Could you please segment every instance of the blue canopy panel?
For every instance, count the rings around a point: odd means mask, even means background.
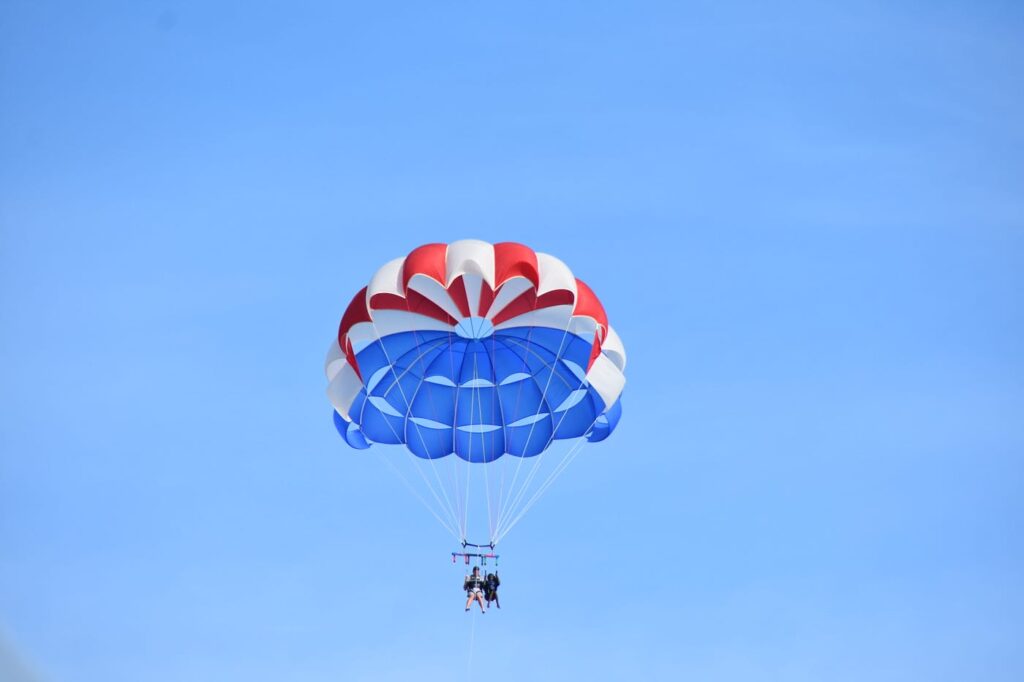
[[[615,429],[621,417],[622,412],[621,399],[619,399],[608,412],[598,417],[588,437],[588,442],[599,442],[605,440]]]
[[[362,434],[358,425],[352,422],[347,422],[336,410],[333,414],[334,424],[339,433],[346,442],[352,447],[356,449],[368,449],[370,445]]]
[[[482,339],[468,339],[449,332],[401,332],[379,339],[356,353],[365,386],[350,407],[351,424],[335,412],[335,423],[344,440],[354,447],[363,449],[373,442],[403,444],[418,457],[432,459],[454,454],[469,462],[491,462],[505,454],[523,457],[539,455],[555,440],[587,436],[589,441],[601,441],[612,432],[622,413],[618,402],[604,415],[605,404],[597,392],[587,383],[585,374],[592,344],[578,336],[549,328],[525,327],[502,330]]]

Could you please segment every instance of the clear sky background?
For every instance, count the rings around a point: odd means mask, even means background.
[[[450,680],[485,674],[487,680],[1019,680],[1024,678],[1024,90],[1024,11],[1017,2],[729,3],[637,2],[391,3],[3,2],[0,16],[0,678],[51,682]],[[624,421],[612,439],[588,449],[503,544],[503,611],[467,617],[449,538],[375,457],[345,447],[332,428],[321,363],[345,304],[379,265],[421,243],[469,238],[519,241],[559,256],[597,291],[629,351]]]

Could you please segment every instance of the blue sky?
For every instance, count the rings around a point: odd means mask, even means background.
[[[0,9],[0,640],[0,677],[61,681],[348,680],[536,679],[1019,680],[1024,674],[1024,545],[1020,528],[1024,506],[1024,273],[1024,13],[1016,3],[450,3],[7,2]],[[561,257],[599,293],[630,354],[624,418],[613,439],[587,450],[503,544],[504,610],[465,616],[448,538],[377,460],[347,448],[332,430],[321,361],[347,300],[380,264],[426,241],[516,240]]]

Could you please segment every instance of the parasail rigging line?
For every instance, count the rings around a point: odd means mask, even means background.
[[[456,466],[452,466],[453,472],[453,485],[451,497],[455,499],[454,506],[449,502],[456,524],[459,528],[460,540],[464,539],[467,531],[468,504],[464,513],[462,502],[461,487]],[[435,421],[442,422],[442,414],[433,393],[434,388],[432,384],[427,390],[427,396]],[[449,499],[445,487],[437,470],[437,465],[432,457],[428,457],[439,486],[447,501]],[[450,365],[453,376],[455,376],[455,363],[453,351],[452,335],[449,331],[447,344]],[[429,367],[421,366],[421,381],[417,387],[417,395],[426,382]],[[420,426],[414,424],[424,450],[428,450]],[[414,333],[413,339],[419,348],[420,342],[418,333]],[[457,414],[457,404],[459,393],[456,388],[455,397],[455,411]],[[455,444],[455,423],[452,427],[453,449]],[[467,353],[463,352],[462,362],[464,363]],[[412,406],[410,402],[409,406],[410,412]],[[406,419],[410,418],[407,413]]]
[[[468,650],[467,671],[467,680],[472,680],[472,669],[473,657],[475,642],[475,630],[476,612],[473,610],[471,618],[471,624],[470,641]]]
[[[495,526],[500,526],[501,519],[504,511],[504,506],[507,502],[514,488],[522,462],[525,457],[519,457],[515,469],[514,475],[507,490],[504,485],[507,466],[502,466],[502,475],[499,493],[498,511]],[[503,347],[511,352],[517,357],[521,357],[523,363],[522,372],[525,373],[529,368],[526,355],[520,356],[507,346],[504,342],[500,342]],[[518,415],[523,392],[521,384],[516,396],[516,401],[513,410],[513,414]],[[534,327],[530,327],[527,333],[527,343],[529,343],[533,335]],[[492,339],[492,347],[498,342],[495,335]],[[528,446],[529,438],[526,442]]]
[[[506,513],[510,512],[518,502],[522,494],[542,460],[545,453],[541,451],[535,455],[536,459],[531,465],[531,473],[518,493],[513,493],[524,457],[520,457],[509,490],[508,497],[512,499],[512,503],[507,509],[503,507],[499,515],[498,526],[500,527]],[[552,367],[551,372],[548,376],[534,417],[540,415],[541,411],[547,407],[547,393],[550,388],[551,382],[556,373]],[[556,359],[560,356],[573,318],[569,316],[561,338],[558,351],[555,355]],[[537,423],[541,420],[537,419],[531,424],[525,447],[529,447]],[[532,333],[533,328],[528,332],[527,351],[523,356],[524,366],[529,367],[527,359],[529,355],[529,338]],[[509,346],[505,341],[501,341],[502,345],[515,353],[516,351]],[[535,353],[538,357],[542,357]]]
[[[539,415],[544,408],[551,410],[547,402],[547,396],[552,380],[556,375],[569,389],[571,385],[556,371],[556,364],[561,357],[565,340],[568,334],[568,324],[566,325],[558,351],[554,355],[550,365],[546,358],[532,348],[530,344],[523,344],[509,338],[509,342],[521,349],[524,353],[524,362],[526,357],[532,355],[539,359],[550,372],[535,416]],[[534,457],[536,458],[525,481],[515,494],[507,508],[503,510],[503,515],[499,522],[499,528],[514,513],[517,506],[522,500],[539,470],[542,463],[548,461],[544,457],[548,454],[548,450],[557,428],[555,427],[544,449]],[[511,350],[516,352],[509,344],[502,341],[503,345]],[[579,385],[576,390],[581,389],[585,379]],[[532,429],[527,442],[532,438]]]
[[[496,541],[507,535],[511,530],[525,515],[561,474],[572,462],[581,450],[586,441],[585,435],[578,438],[562,459],[521,510],[501,532]],[[597,416],[588,429],[592,428],[597,420]]]
[[[438,495],[433,486],[418,465],[414,467],[430,490],[435,499],[443,510],[445,506],[441,501],[440,497],[443,496],[446,503],[448,513],[453,516],[454,526],[458,526],[457,518],[441,482],[435,466],[433,467],[433,471],[438,481],[441,496]],[[397,372],[394,364],[387,350],[386,344],[382,343],[380,345],[395,381],[386,391],[390,391],[397,385],[398,388],[406,404],[411,407],[411,404],[405,394],[400,381],[400,377]],[[390,421],[385,419],[396,438],[399,442],[404,442],[404,438],[400,437],[391,424]],[[377,339],[381,337],[375,321],[371,320]],[[414,340],[416,343],[418,353],[421,350],[418,335],[414,333]],[[421,443],[426,451],[426,445],[421,434],[417,428],[417,432],[421,439]],[[421,359],[425,353],[421,353],[417,359]],[[406,369],[403,374],[407,373],[410,369]],[[415,456],[410,451],[409,456]],[[443,345],[438,342],[437,347]],[[431,463],[433,466],[433,460],[431,459]]]
[[[444,528],[455,537],[459,537],[458,531],[442,518],[436,511],[408,481],[406,477],[402,474],[388,458],[378,450],[375,454],[395,473],[405,486],[435,518],[440,524]]]
[[[502,532],[499,537],[504,537],[513,526],[518,522],[568,466],[572,463],[576,455],[585,443],[587,435],[596,423],[601,413],[595,410],[596,416],[581,436],[577,438],[548,476],[533,495],[522,508],[521,510]],[[544,453],[548,450],[554,441],[554,435],[570,411],[565,410],[552,431],[552,435],[545,446]],[[584,376],[576,390],[581,390],[587,382]],[[523,490],[525,490],[532,481],[528,480]],[[547,366],[554,372],[554,368],[551,364]],[[556,356],[555,363],[560,358]],[[517,499],[515,505],[521,500]]]
[[[442,525],[447,530],[459,539],[460,535],[449,519],[446,523],[437,512],[415,488],[387,456],[378,450],[375,453],[398,477],[406,487]],[[438,504],[438,508],[444,513],[444,505],[443,505],[427,479],[423,476],[418,467],[414,467],[421,476],[430,491],[433,495]],[[396,438],[399,438],[398,434],[386,419],[385,421]]]

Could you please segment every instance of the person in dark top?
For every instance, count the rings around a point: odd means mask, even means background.
[[[465,610],[468,612],[474,599],[478,602],[482,613],[486,612],[485,608],[483,588],[485,583],[484,577],[480,575],[480,567],[474,567],[471,575],[467,575],[464,581],[463,589],[467,592],[467,600]]]
[[[491,602],[494,602],[496,606],[500,609],[500,604],[498,597],[497,590],[501,583],[499,578],[496,573],[488,573],[484,582],[484,592],[488,607],[490,607]]]

